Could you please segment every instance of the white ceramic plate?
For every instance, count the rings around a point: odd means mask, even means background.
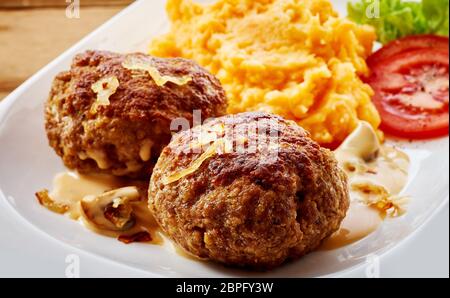
[[[178,277],[229,277],[250,276],[283,277],[336,276],[366,262],[368,256],[375,255],[382,256],[414,233],[443,208],[448,205],[449,187],[449,138],[444,138],[427,142],[394,142],[411,156],[411,176],[404,193],[412,197],[407,214],[402,218],[386,221],[379,230],[363,240],[341,249],[327,252],[315,252],[300,260],[268,273],[252,273],[224,268],[214,264],[198,262],[181,257],[174,252],[168,240],[164,247],[141,244],[124,245],[116,240],[94,234],[77,223],[62,216],[51,213],[37,203],[34,192],[50,185],[53,176],[64,169],[60,160],[48,145],[44,130],[43,119],[43,105],[48,93],[52,79],[58,72],[68,68],[72,57],[77,53],[87,49],[103,49],[121,52],[134,51],[145,51],[146,46],[152,37],[165,32],[168,27],[164,6],[165,0],[140,1],[132,5],[44,68],[4,100],[0,105],[0,208],[19,221],[26,221],[29,228],[26,233],[46,234],[52,238],[56,239],[61,246],[72,247],[91,255],[117,262],[131,268],[139,269],[157,276]],[[334,1],[337,9],[345,13],[345,1]],[[19,241],[19,236],[15,236],[7,241],[14,244],[15,238]],[[49,241],[49,237],[41,236],[38,241]],[[8,227],[1,226],[0,229],[6,234]]]

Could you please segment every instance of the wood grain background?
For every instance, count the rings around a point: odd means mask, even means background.
[[[0,101],[29,77],[87,34],[117,13],[134,0],[80,0],[80,19],[67,19],[65,10],[68,4],[63,0],[0,0]]]
[[[22,8],[32,8],[55,7],[66,7],[71,0],[1,0],[0,4],[0,8],[15,8],[13,9]],[[103,6],[101,7],[110,6],[121,6],[128,5],[133,0],[80,0],[80,5],[85,6]]]

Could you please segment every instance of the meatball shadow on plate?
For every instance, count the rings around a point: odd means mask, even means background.
[[[166,234],[187,252],[201,259],[211,260],[227,265],[259,269],[270,269],[280,265],[286,261],[296,259],[317,248],[323,241],[337,230],[349,207],[349,197],[346,175],[338,166],[332,152],[321,147],[309,138],[309,134],[295,123],[274,115],[263,113],[245,113],[221,117],[175,135],[171,142],[163,151],[154,169],[149,188],[149,206],[156,219]]]

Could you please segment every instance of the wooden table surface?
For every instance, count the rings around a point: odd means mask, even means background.
[[[104,1],[82,0],[80,7],[80,18],[67,18],[66,13],[67,4],[65,0],[0,0],[0,101],[29,77],[79,40],[128,5],[133,0],[108,0]]]

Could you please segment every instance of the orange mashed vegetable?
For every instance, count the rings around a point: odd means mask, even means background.
[[[218,77],[227,93],[229,101],[229,113],[259,110],[274,113],[296,122],[310,132],[313,139],[326,146],[332,147],[342,142],[357,126],[359,120],[368,121],[376,130],[380,123],[380,117],[371,101],[372,89],[360,80],[359,76],[369,73],[365,60],[371,52],[376,37],[372,27],[358,25],[347,19],[339,17],[329,0],[219,0],[211,4],[199,4],[191,0],[168,0],[167,10],[171,23],[170,32],[154,39],[150,46],[150,54],[163,57],[184,57],[194,60]]]

